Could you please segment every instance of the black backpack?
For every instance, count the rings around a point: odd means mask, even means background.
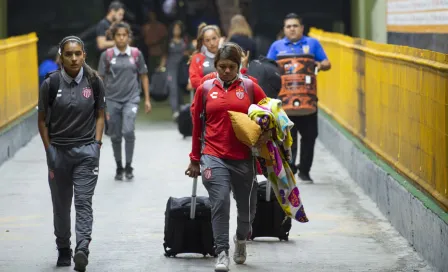
[[[281,88],[281,73],[280,69],[275,61],[264,56],[260,56],[259,58],[251,61],[247,70],[247,74],[257,79],[258,80],[258,84],[263,90],[268,97],[273,98],[277,98]]]
[[[54,71],[50,72],[45,75],[45,79],[49,78],[49,89],[48,106],[49,114],[47,114],[47,127],[48,127],[50,119],[51,113],[51,109],[54,101],[57,95],[60,83],[60,74],[61,70],[59,69]],[[95,77],[91,78],[87,77],[90,86],[92,87],[93,91],[94,98],[95,104],[95,109],[99,96],[99,89],[100,89],[98,77]]]

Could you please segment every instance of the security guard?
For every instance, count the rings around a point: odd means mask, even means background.
[[[97,75],[85,62],[86,55],[83,41],[75,36],[69,36],[62,40],[59,47],[61,69],[51,74],[45,79],[40,88],[38,106],[38,127],[46,151],[48,168],[48,177],[52,198],[54,219],[54,232],[59,255],[56,266],[70,266],[72,254],[71,243],[71,230],[70,213],[73,195],[76,212],[76,245],[74,259],[76,271],[84,271],[88,263],[89,247],[91,237],[93,220],[92,209],[92,200],[98,177],[101,142],[104,125],[104,113],[105,103],[104,88],[101,80]]]

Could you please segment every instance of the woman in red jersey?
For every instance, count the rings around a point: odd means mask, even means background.
[[[214,62],[218,76],[209,80],[197,87],[191,111],[193,123],[192,152],[190,154],[190,164],[185,173],[191,177],[197,177],[201,172],[203,183],[208,192],[212,207],[212,223],[217,255],[218,255],[215,271],[228,271],[229,263],[229,227],[230,205],[230,191],[233,191],[238,211],[236,236],[232,237],[235,243],[234,261],[238,264],[244,263],[246,259],[246,239],[249,235],[256,208],[256,190],[257,186],[254,160],[251,154],[251,150],[237,139],[233,130],[228,111],[247,113],[249,106],[253,103],[257,103],[266,96],[262,89],[251,80],[242,77],[239,73],[242,59],[242,50],[238,45],[231,43],[226,43],[218,50]],[[201,140],[203,128],[205,130],[203,146]],[[260,137],[259,144],[266,140],[264,135]],[[200,117],[205,114],[205,121]]]
[[[193,54],[190,60],[189,72],[190,80],[191,85],[193,89],[197,89],[200,84],[202,78],[206,75],[212,72],[216,71],[214,64],[215,56],[219,48],[219,41],[221,37],[221,33],[219,27],[212,25],[207,25],[204,23],[199,26],[198,31],[198,35],[197,39],[196,50]]]

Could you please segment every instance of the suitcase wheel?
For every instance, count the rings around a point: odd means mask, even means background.
[[[176,254],[172,253],[165,253],[164,256],[169,258],[170,257],[176,257]]]

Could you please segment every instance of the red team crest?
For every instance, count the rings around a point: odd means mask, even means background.
[[[85,87],[84,89],[83,87],[82,94],[86,99],[87,99],[91,97],[92,93],[92,91],[90,87]]]
[[[244,95],[244,90],[240,87],[241,88],[237,88],[236,91],[236,96],[241,100],[244,98],[245,94]]]
[[[203,174],[204,178],[208,180],[209,179],[212,177],[212,170],[209,168],[208,168],[204,170]]]

